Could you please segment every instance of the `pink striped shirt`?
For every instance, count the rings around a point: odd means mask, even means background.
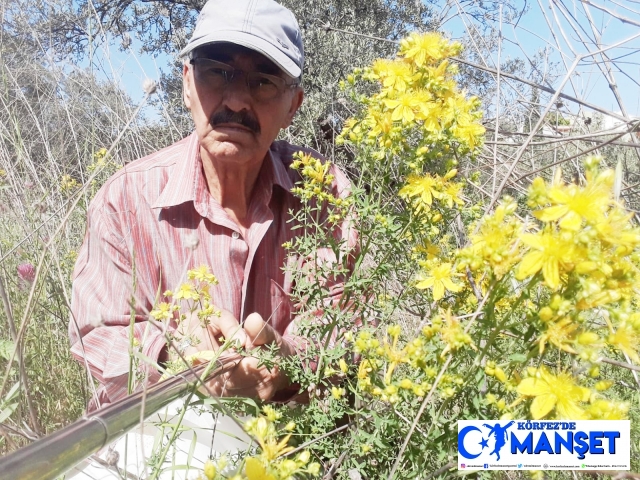
[[[208,264],[220,283],[211,290],[213,304],[243,319],[252,312],[259,312],[280,334],[297,345],[302,340],[295,337],[296,306],[288,299],[293,287],[292,273],[283,266],[302,265],[303,261],[292,257],[282,245],[291,241],[300,232],[290,220],[289,210],[297,211],[301,206],[300,201],[289,192],[301,176],[289,167],[293,153],[302,150],[321,158],[318,153],[279,141],[273,143],[264,161],[252,195],[248,213],[250,225],[244,238],[239,228],[209,193],[203,171],[197,135],[192,135],[158,152],[129,164],[107,181],[90,204],[86,234],[73,274],[72,318],[69,329],[72,355],[82,363],[87,362],[93,376],[100,382],[99,405],[112,402],[126,395],[130,363],[130,324],[132,305],[135,316],[134,334],[145,357],[155,360],[166,343],[162,332],[148,321],[148,313],[167,289],[174,289],[184,281],[186,270]],[[350,183],[341,171],[332,166],[334,194],[346,196]],[[342,228],[332,230],[350,248],[356,247],[357,234],[345,224]],[[318,252],[319,260],[336,261],[335,255],[328,250]],[[335,300],[342,292],[340,280],[330,286]],[[149,380],[154,383],[160,378],[156,369],[148,368]],[[90,408],[97,406],[92,400]]]

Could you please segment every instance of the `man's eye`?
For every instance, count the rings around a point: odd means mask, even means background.
[[[226,75],[226,70],[218,67],[209,67],[205,69],[205,74],[215,76],[225,77]]]
[[[277,87],[276,82],[272,79],[268,77],[259,75],[257,78],[257,82],[259,86],[264,87]]]

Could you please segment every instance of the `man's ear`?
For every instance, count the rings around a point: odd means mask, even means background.
[[[185,105],[188,110],[191,110],[191,97],[192,77],[190,71],[191,69],[189,64],[186,60],[183,65],[183,98]]]
[[[302,87],[297,87],[293,94],[289,111],[285,120],[285,124],[281,128],[286,128],[290,126],[297,111],[300,107],[303,101],[304,97],[304,93]]]

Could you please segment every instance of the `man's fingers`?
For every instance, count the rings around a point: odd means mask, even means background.
[[[244,346],[247,340],[247,336],[240,325],[238,321],[232,313],[227,310],[222,309],[221,312],[220,317],[212,317],[209,328],[215,332],[218,331],[225,339],[230,341],[237,340]]]
[[[267,369],[264,365],[259,366],[259,360],[252,357],[245,357],[229,372],[215,378],[207,383],[209,391],[212,395],[222,397],[235,396],[244,397],[259,398],[262,400],[268,400],[273,396],[280,384],[281,383],[275,382],[276,371]]]
[[[264,322],[261,315],[257,313],[251,313],[245,320],[244,325],[244,329],[252,346],[260,346],[279,341],[279,335],[271,326]]]

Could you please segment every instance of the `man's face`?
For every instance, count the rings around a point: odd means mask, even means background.
[[[201,145],[202,156],[209,156],[212,160],[238,166],[249,166],[261,163],[269,147],[281,129],[289,126],[303,99],[302,88],[285,86],[273,99],[263,99],[247,86],[246,74],[250,72],[260,72],[282,78],[288,85],[294,80],[285,75],[272,61],[257,52],[232,44],[215,44],[199,48],[194,54],[193,58],[205,58],[224,63],[244,73],[236,73],[231,81],[224,85],[215,86],[207,72],[208,65],[204,65],[196,59],[195,64],[185,63],[183,71],[183,84],[185,105],[190,109]]]

